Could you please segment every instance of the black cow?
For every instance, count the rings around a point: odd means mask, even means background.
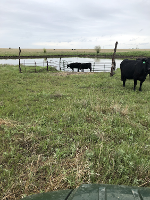
[[[67,69],[69,66],[72,70],[73,72],[75,67],[76,68],[78,69],[78,73],[80,68],[81,63],[69,63],[71,64],[67,64]]]
[[[90,69],[90,73],[92,69],[91,64],[92,63],[81,63],[80,68],[80,70],[86,69]]]
[[[67,69],[69,66],[74,72],[74,68],[77,68],[78,70],[79,73],[79,70],[88,69],[90,69],[90,73],[92,69],[91,64],[92,63],[71,63],[67,65]]]
[[[121,73],[121,79],[123,82],[123,87],[125,87],[126,78],[127,79],[134,79],[134,92],[137,84],[137,80],[141,81],[140,82],[140,86],[139,91],[141,91],[141,87],[143,82],[145,81],[146,77],[150,71],[150,59],[142,58],[140,59],[134,60],[130,60],[126,59],[122,61],[120,65]]]

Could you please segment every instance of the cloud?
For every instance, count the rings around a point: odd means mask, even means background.
[[[133,45],[139,45],[139,48],[150,48],[149,43],[150,38],[149,13],[150,1],[142,0],[128,0],[124,1],[116,0],[107,1],[97,0],[54,0],[28,0],[24,1],[16,0],[6,0],[1,2],[0,12],[1,16],[0,27],[1,25],[0,36],[0,47],[15,47],[22,46],[22,48],[40,48],[46,46],[50,48],[56,46],[59,48],[69,48],[73,45],[77,48],[94,48],[95,45],[99,45],[111,48],[114,48],[115,41],[119,41],[118,48],[128,48]]]

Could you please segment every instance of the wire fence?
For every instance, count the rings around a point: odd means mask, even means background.
[[[90,71],[95,72],[110,72],[111,68],[111,62],[109,63],[104,63],[92,62],[88,62],[91,63],[92,70]],[[59,64],[59,70],[62,71],[73,71],[69,68],[67,68],[67,65],[73,62],[69,61],[68,62],[64,60],[62,61],[60,61]],[[87,72],[90,70],[88,69],[83,69],[85,70],[81,70]],[[55,63],[50,63],[54,66],[55,66]],[[83,61],[82,63],[84,63]],[[87,63],[86,61],[85,63]]]
[[[21,68],[23,68],[26,72],[28,67],[28,70],[30,67],[30,70],[37,72],[37,68],[40,67],[42,67],[44,69],[46,65],[47,72],[48,70],[48,61],[39,62],[33,61],[35,62],[25,62],[25,60],[21,63],[19,64],[21,64]]]
[[[65,71],[70,72],[73,70],[66,66],[71,63],[73,62],[71,61],[61,60],[61,59],[57,61],[49,60],[50,61],[46,60],[43,60],[43,62],[35,62],[37,61],[31,62],[26,62],[24,59],[24,61],[20,63],[21,65],[21,69],[23,66],[26,72],[27,68],[29,68],[36,72],[37,71],[37,67],[40,67],[38,66],[45,68],[46,66],[47,71],[49,71],[49,67],[53,67],[58,70],[61,71]],[[92,69],[91,72],[109,72],[111,71],[112,63],[110,62],[101,63],[95,62],[88,62],[91,63],[91,64]],[[85,69],[81,71],[88,72],[89,72],[89,69]],[[76,68],[75,71],[77,70]],[[84,63],[83,61],[82,63]],[[87,63],[86,61],[85,63]]]

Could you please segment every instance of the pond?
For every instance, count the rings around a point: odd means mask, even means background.
[[[47,63],[47,60],[49,65],[54,67],[58,70],[62,69],[60,70],[71,71],[71,69],[67,68],[67,64],[69,64],[73,62],[90,63],[92,64],[92,69],[94,69],[94,71],[110,71],[112,60],[112,59],[94,58],[90,58],[72,57],[66,57],[64,58],[50,58],[46,60],[47,59],[42,58],[38,59],[21,59],[20,62],[22,65],[27,66],[34,66],[36,62],[37,67],[38,66],[41,66],[46,67]],[[0,64],[4,64],[17,65],[19,64],[19,60],[17,59],[0,59]],[[115,59],[116,63],[116,68],[120,68],[120,64],[122,60],[123,59]],[[90,70],[85,70],[85,72],[88,72]],[[74,70],[77,71],[77,69]]]

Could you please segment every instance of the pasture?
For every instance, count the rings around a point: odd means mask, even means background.
[[[123,88],[120,73],[120,69],[117,69],[116,74],[112,77],[106,72],[99,73],[65,72],[42,71],[38,73],[19,73],[18,66],[4,65],[0,65],[0,71],[1,75],[0,84],[0,199],[14,199],[18,200],[28,195],[60,189],[75,188],[83,183],[96,183],[113,184],[150,187],[150,82],[148,76],[142,87],[142,92],[138,92],[139,81],[135,93],[133,90],[133,80],[127,80],[125,89]]]
[[[49,56],[88,56],[96,56],[97,54],[93,47],[93,49],[55,49],[44,49],[46,48],[40,49],[22,49],[21,47],[21,56],[31,56],[29,57],[36,56],[44,56],[42,57]],[[150,57],[150,49],[117,49],[116,54],[117,57],[136,57],[145,56]],[[0,48],[0,56],[18,56],[19,52],[18,48]],[[112,55],[114,51],[114,49],[101,49],[100,54],[99,52],[98,56],[112,57]]]

